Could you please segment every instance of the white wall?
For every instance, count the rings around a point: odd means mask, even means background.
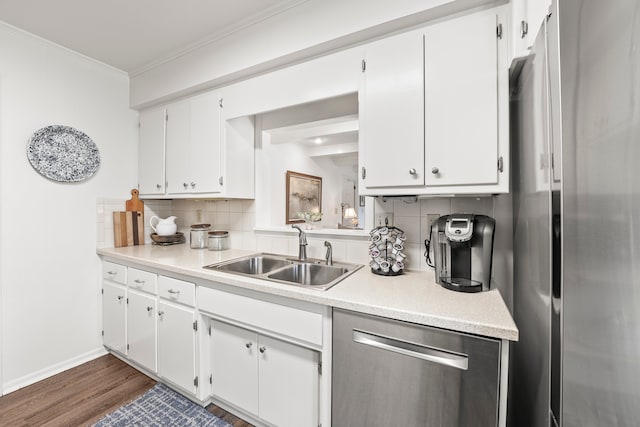
[[[99,260],[96,254],[96,201],[98,197],[125,198],[137,183],[137,113],[128,108],[128,76],[121,72],[4,25],[0,24],[0,216],[1,357],[2,391],[5,393],[94,357],[102,351],[100,307]],[[70,125],[89,135],[100,149],[102,163],[96,175],[84,182],[74,184],[53,182],[39,175],[31,166],[26,157],[26,145],[34,131],[51,124]]]

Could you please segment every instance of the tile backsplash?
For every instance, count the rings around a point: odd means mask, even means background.
[[[209,223],[213,229],[230,231],[230,248],[283,253],[293,255],[297,254],[298,236],[283,228],[281,231],[255,231],[256,215],[254,200],[145,200],[145,242],[150,243],[151,230],[148,223],[153,214],[163,218],[172,215],[176,216],[179,231],[184,232],[188,242],[189,229],[192,224]],[[369,229],[383,224],[386,218],[389,223],[403,230],[407,238],[405,243],[406,265],[409,270],[421,270],[428,269],[424,255],[425,247],[424,242],[429,236],[429,215],[445,215],[454,212],[467,212],[495,216],[495,199],[491,197],[469,197],[417,199],[410,197],[405,198],[374,198],[374,224],[366,227]],[[309,256],[321,258],[324,254],[323,240],[330,240],[334,247],[334,259],[349,262],[368,264],[368,243],[365,237],[357,237],[322,235],[310,235],[309,236]],[[113,231],[112,212],[123,210],[125,205],[125,199],[97,199],[97,235],[98,247],[113,247]]]
[[[211,224],[211,230],[224,230],[229,232],[230,247],[239,249],[256,250],[256,242],[254,230],[255,224],[255,200],[172,200],[172,215],[177,216],[177,222],[179,230],[185,232],[186,237],[192,224],[206,223]]]
[[[430,226],[428,218],[432,215],[447,215],[453,213],[473,213],[494,216],[494,197],[466,197],[417,199],[413,197],[395,198],[375,198],[374,203],[374,226],[383,225],[386,218],[390,224],[403,230],[407,238],[405,242],[405,252],[408,257],[405,263],[408,269],[415,270],[424,270],[428,269],[425,256],[425,240],[429,238]]]
[[[113,222],[113,212],[124,211],[126,204],[126,199],[98,198],[96,202],[97,221],[96,228],[97,237],[96,240],[98,248],[114,247]],[[152,230],[149,224],[149,219],[155,215],[163,218],[172,215],[171,201],[167,200],[145,200],[144,219],[145,217],[144,229],[145,243],[148,244],[152,243],[150,236]]]

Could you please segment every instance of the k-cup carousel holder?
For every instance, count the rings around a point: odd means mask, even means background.
[[[371,230],[369,239],[371,242],[369,249],[369,254],[371,259],[370,264],[372,273],[385,276],[396,276],[402,274],[404,270],[404,263],[406,256],[403,251],[406,238],[403,230],[393,226],[388,226],[388,220],[385,220],[385,226],[377,227]]]

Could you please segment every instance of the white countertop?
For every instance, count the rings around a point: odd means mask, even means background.
[[[464,293],[447,290],[435,283],[433,272],[421,271],[408,271],[399,276],[389,277],[375,275],[365,266],[327,291],[321,291],[205,269],[203,266],[244,256],[255,252],[242,250],[214,251],[191,249],[186,244],[170,246],[149,245],[98,249],[97,253],[107,259],[145,266],[179,274],[304,301],[457,331],[514,341],[518,341],[518,330],[498,290],[476,293]]]

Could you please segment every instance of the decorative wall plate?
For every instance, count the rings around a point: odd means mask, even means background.
[[[96,144],[85,134],[72,127],[56,125],[52,125],[43,128],[35,132],[30,139],[27,148],[27,156],[34,169],[42,175],[52,180],[62,182],[79,182],[87,179],[94,175],[100,164],[100,155]]]

